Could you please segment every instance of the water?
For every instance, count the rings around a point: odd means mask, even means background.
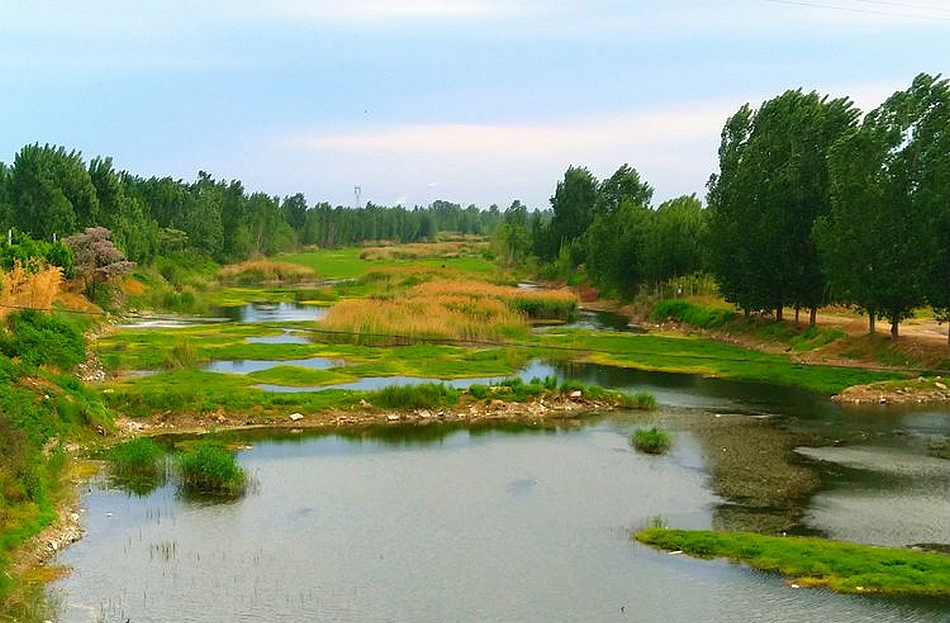
[[[946,621],[942,605],[840,596],[823,591],[790,589],[776,577],[722,562],[708,562],[660,553],[630,541],[630,532],[659,515],[674,526],[710,528],[712,509],[720,502],[708,489],[698,442],[688,431],[680,431],[674,454],[651,458],[631,451],[627,439],[636,424],[635,416],[618,414],[582,428],[559,430],[449,430],[443,435],[420,435],[418,429],[389,429],[379,434],[329,435],[259,442],[238,457],[257,483],[248,497],[229,504],[201,504],[180,499],[171,484],[140,499],[112,489],[95,487],[84,497],[86,537],[58,559],[78,570],[53,588],[63,596],[62,622],[312,621],[499,622],[519,621],[760,622]]]
[[[217,315],[232,321],[246,323],[312,321],[321,319],[328,313],[329,307],[292,302],[266,303],[262,301],[233,307],[223,307],[218,310]]]

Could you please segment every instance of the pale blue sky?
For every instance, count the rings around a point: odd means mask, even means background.
[[[865,112],[908,85],[919,72],[950,74],[950,4],[944,0],[675,0],[660,1],[438,0],[171,0],[140,2],[116,0],[0,0],[0,161],[10,163],[24,143],[51,143],[82,151],[84,157],[113,156],[117,167],[142,175],[168,175],[190,181],[203,169],[220,179],[242,179],[247,189],[282,196],[302,191],[311,202],[353,205],[353,185],[361,185],[363,203],[425,205],[438,198],[469,205],[506,207],[516,198],[533,208],[545,207],[569,165],[585,166],[602,179],[627,162],[655,187],[657,201],[692,192],[704,197],[705,181],[716,170],[719,135],[725,119],[747,101],[754,106],[791,88],[852,97]]]

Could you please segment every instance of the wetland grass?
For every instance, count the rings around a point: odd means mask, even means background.
[[[178,464],[181,474],[181,486],[186,493],[228,498],[240,497],[247,488],[247,475],[237,462],[233,454],[223,446],[208,442],[196,444],[192,449],[183,451],[179,457]]]
[[[701,558],[725,558],[747,564],[753,568],[780,573],[798,586],[823,587],[840,593],[877,593],[889,595],[922,596],[950,598],[950,555],[803,537],[776,537],[744,532],[725,532],[676,530],[652,527],[635,533],[636,540],[659,549],[682,552]]]
[[[576,297],[568,291],[529,291],[476,281],[438,279],[415,284],[409,288],[364,299],[345,300],[333,306],[320,325],[327,329],[349,335],[360,343],[397,343],[401,340],[426,339],[452,339],[466,341],[498,341],[526,336],[529,331],[528,321],[534,319],[568,319],[576,313]]]
[[[668,433],[655,427],[648,428],[642,428],[635,431],[631,438],[631,442],[638,451],[649,454],[657,455],[664,454],[669,451],[672,446],[672,436]]]
[[[221,283],[241,285],[278,284],[296,284],[313,281],[317,276],[313,268],[296,263],[270,260],[253,260],[237,264],[225,266],[218,271],[217,278]]]
[[[111,482],[121,488],[137,495],[146,495],[165,482],[167,475],[165,457],[166,453],[164,448],[152,439],[147,437],[140,437],[115,446],[107,452],[106,457],[111,463]]]

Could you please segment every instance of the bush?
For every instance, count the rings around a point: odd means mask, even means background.
[[[639,429],[633,433],[631,440],[636,449],[644,453],[657,455],[666,453],[672,447],[672,439],[669,434],[655,427],[648,429]]]
[[[382,408],[399,409],[432,408],[454,404],[458,398],[458,390],[443,383],[424,383],[415,385],[391,385],[372,393],[369,398],[370,403]]]
[[[156,442],[149,438],[143,437],[129,441],[114,447],[107,454],[107,458],[112,462],[112,482],[121,488],[138,495],[146,495],[166,480],[165,450]]]
[[[64,370],[72,369],[85,359],[85,340],[79,327],[74,323],[62,317],[34,310],[22,310],[9,315],[6,321],[7,331],[0,342],[3,353],[12,358],[18,358],[22,363],[33,366],[52,364]]]
[[[194,449],[183,452],[179,458],[179,466],[181,473],[183,490],[188,493],[234,498],[243,494],[247,485],[247,475],[238,464],[233,454],[222,446],[210,443],[199,443]]]
[[[736,314],[732,309],[703,307],[681,299],[663,299],[656,303],[650,313],[651,319],[661,322],[671,319],[675,321],[706,329],[718,329],[724,327],[735,318]]]

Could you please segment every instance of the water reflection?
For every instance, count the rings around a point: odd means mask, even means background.
[[[658,515],[683,527],[709,527],[718,498],[707,489],[705,471],[681,465],[677,456],[646,457],[630,450],[626,439],[637,424],[636,414],[615,414],[578,429],[547,431],[457,430],[432,443],[423,429],[399,428],[398,440],[360,435],[358,439],[325,434],[281,442],[259,441],[239,459],[261,484],[255,493],[231,505],[195,506],[177,497],[173,487],[162,487],[146,498],[133,498],[109,489],[91,491],[84,499],[86,538],[59,557],[78,571],[57,584],[63,603],[62,623],[93,621],[272,620],[397,621],[414,622],[635,620],[649,622],[736,621],[927,622],[945,620],[946,610],[938,604],[849,597],[818,591],[789,589],[777,577],[723,562],[706,562],[656,552],[629,540],[630,530]],[[688,464],[703,453],[695,433],[681,429],[676,437]]]
[[[319,320],[328,313],[328,307],[292,302],[256,302],[243,305],[224,307],[219,308],[215,314],[232,321],[244,323],[277,322],[286,322]]]

